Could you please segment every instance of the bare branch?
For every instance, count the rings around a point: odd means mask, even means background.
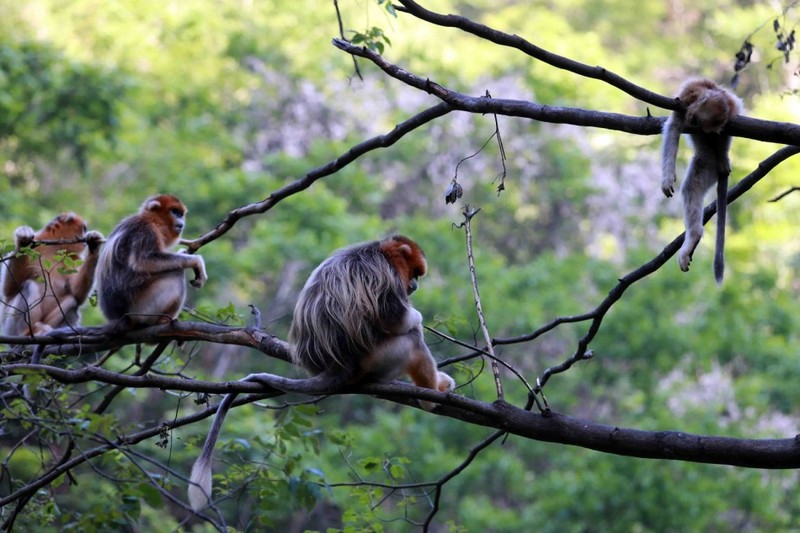
[[[472,243],[471,220],[481,209],[472,209],[466,205],[463,210],[464,220],[463,225],[465,232],[467,257],[475,305],[480,327],[486,343],[487,349],[491,357],[490,362],[496,387],[498,400],[504,400],[503,388],[498,365],[483,311],[480,297]]]
[[[223,326],[202,322],[177,321],[141,329],[127,330],[118,329],[113,326],[87,327],[73,327],[68,334],[65,330],[54,330],[46,334],[33,337],[15,336],[0,336],[0,343],[12,345],[49,345],[44,354],[70,355],[95,353],[131,344],[148,343],[167,341],[203,341],[221,344],[229,344],[254,348],[270,356],[286,361],[290,360],[288,344],[274,336],[255,327],[239,327]]]
[[[679,102],[674,98],[665,97],[634,84],[621,76],[599,66],[590,66],[550,52],[531,43],[518,35],[511,35],[473,21],[463,16],[449,14],[443,15],[427,10],[412,0],[397,0],[403,5],[396,10],[408,13],[422,20],[438,26],[457,28],[481,38],[499,45],[517,49],[530,56],[557,68],[569,71],[584,77],[603,81],[621,90],[639,100],[670,110],[679,108]]]
[[[346,41],[334,39],[333,44],[344,51],[370,60],[389,75],[413,87],[434,95],[451,106],[451,109],[480,114],[490,113],[531,119],[542,122],[565,124],[587,127],[594,127],[640,135],[660,135],[666,117],[645,116],[637,117],[627,115],[574,108],[542,105],[527,101],[500,98],[472,97],[450,90],[431,80],[421,78],[392,64],[376,53],[366,48],[353,45]],[[792,145],[800,145],[800,125],[789,123],[775,122],[740,116],[729,121],[723,131],[728,135],[768,142]],[[684,132],[693,133],[696,127],[688,127]],[[668,109],[674,107],[664,105]]]
[[[496,344],[506,344],[529,341],[563,323],[590,320],[592,321],[588,331],[580,340],[577,348],[572,356],[559,365],[546,369],[539,381],[537,391],[543,387],[552,375],[569,369],[574,363],[592,356],[588,346],[598,332],[603,319],[612,306],[620,299],[628,287],[659,269],[679,250],[684,238],[683,232],[669,244],[652,260],[620,279],[618,284],[611,290],[606,298],[593,310],[585,314],[572,317],[561,317],[530,334],[508,339],[494,339]],[[763,178],[779,164],[794,155],[800,153],[800,147],[789,146],[780,149],[759,164],[758,168],[744,178],[728,191],[728,204],[734,202]],[[716,200],[705,207],[703,220],[706,224],[716,212]]]
[[[800,187],[796,186],[793,186],[793,187],[769,200],[769,202],[777,202],[781,200],[785,197],[792,193],[797,191],[800,190]]]
[[[345,39],[344,29],[341,14],[338,3],[338,0],[333,0],[339,30],[340,38]],[[355,57],[352,58],[354,69],[355,75],[361,80],[363,80],[359,67],[358,63]]]
[[[335,173],[368,152],[376,149],[390,147],[408,133],[450,112],[452,108],[445,103],[440,103],[421,112],[399,124],[390,132],[364,141],[352,147],[346,152],[330,162],[310,171],[303,177],[274,192],[264,200],[235,209],[229,212],[223,221],[212,230],[194,240],[182,240],[180,244],[187,245],[189,252],[194,252],[203,246],[225,234],[242,218],[249,216],[266,212],[283,200],[306,189],[318,180]]]

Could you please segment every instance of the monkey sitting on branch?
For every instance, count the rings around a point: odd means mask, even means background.
[[[415,242],[403,236],[394,236],[382,241],[374,241],[338,250],[327,259],[311,274],[298,299],[289,333],[292,360],[331,388],[362,382],[389,382],[406,372],[418,386],[446,392],[454,388],[454,380],[439,370],[424,341],[422,333],[422,315],[410,304],[409,297],[418,287],[418,279],[427,272],[427,264],[423,252]]]
[[[124,319],[132,328],[168,323],[178,317],[184,303],[186,294],[184,270],[193,269],[195,277],[189,283],[194,287],[201,288],[208,278],[202,256],[168,251],[178,242],[185,224],[186,206],[175,196],[162,194],[147,199],[142,205],[138,213],[122,220],[111,233],[101,251],[98,267],[98,297],[101,310],[110,322]]]
[[[683,83],[677,97],[686,109],[673,111],[663,127],[662,162],[662,191],[668,197],[672,196],[676,179],[675,167],[680,136],[686,126],[695,127],[702,131],[690,134],[694,152],[681,187],[685,228],[685,238],[678,255],[679,266],[683,272],[688,271],[693,253],[703,234],[703,196],[712,185],[717,184],[717,229],[714,262],[714,273],[717,283],[721,283],[724,275],[724,251],[728,177],[731,171],[729,156],[731,137],[720,133],[730,119],[742,113],[743,107],[741,100],[729,90],[707,79],[690,79]]]
[[[418,287],[418,279],[427,272],[427,264],[423,252],[415,242],[403,236],[394,236],[384,240],[368,242],[337,250],[314,270],[300,293],[289,332],[292,361],[314,375],[315,387],[333,390],[349,384],[387,382],[407,373],[417,386],[449,393],[456,385],[449,375],[440,371],[423,338],[421,314],[411,305],[409,297]],[[192,508],[197,512],[208,504],[212,487],[212,454],[225,416],[236,395],[230,393],[220,404],[208,435],[191,473],[188,495]],[[430,411],[437,405],[423,400],[421,406]]]
[[[45,334],[56,328],[78,326],[80,321],[79,307],[85,302],[92,288],[100,245],[104,237],[99,231],[88,231],[84,219],[72,212],[60,214],[36,233],[30,226],[19,226],[14,233],[15,250],[4,258],[0,283],[2,287],[3,302],[0,308],[0,320],[5,336],[33,336]],[[76,269],[72,265],[78,260],[83,261]],[[27,252],[23,249],[34,246],[34,251]]]

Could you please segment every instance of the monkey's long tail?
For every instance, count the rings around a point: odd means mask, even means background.
[[[235,392],[226,396],[220,404],[200,454],[194,464],[191,472],[188,490],[188,499],[193,510],[197,512],[207,506],[210,500],[212,488],[212,467],[213,451],[221,430],[225,417],[237,395]]]
[[[714,261],[713,266],[715,279],[718,285],[722,284],[724,273],[724,252],[726,224],[728,173],[720,172],[718,176],[717,185],[717,192],[716,237]]]
[[[212,489],[212,470],[213,452],[218,439],[226,416],[238,394],[232,393],[225,396],[218,408],[210,429],[200,453],[192,468],[187,494],[192,509],[197,512],[209,505]],[[325,390],[337,390],[352,381],[351,372],[345,371],[329,371],[310,378],[306,382],[312,389]],[[251,374],[241,381],[258,381],[259,374]]]

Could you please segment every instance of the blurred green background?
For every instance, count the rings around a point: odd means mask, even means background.
[[[60,211],[76,210],[105,235],[151,193],[177,193],[189,207],[186,239],[208,232],[232,209],[256,201],[436,102],[359,60],[363,80],[355,76],[352,59],[329,44],[339,33],[333,2],[265,0],[0,0],[0,232],[10,244],[15,226],[41,226]],[[786,161],[729,210],[726,281],[717,289],[711,271],[713,238],[704,238],[687,275],[673,261],[629,290],[609,314],[591,347],[596,357],[549,381],[546,395],[555,410],[613,425],[748,437],[790,437],[798,433],[798,293],[800,194],[772,204],[766,200],[799,183],[797,159]],[[594,309],[620,277],[652,257],[682,231],[679,199],[666,200],[660,191],[659,138],[498,117],[508,162],[504,193],[496,193],[501,166],[496,142],[458,167],[464,202],[482,208],[473,225],[483,307],[493,337],[525,334],[558,316]],[[468,342],[480,343],[467,266],[459,205],[444,205],[444,193],[460,160],[478,151],[494,130],[494,117],[452,113],[410,134],[389,149],[372,152],[261,216],[244,218],[228,234],[202,248],[210,283],[189,296],[196,317],[247,322],[250,303],[260,308],[265,329],[284,338],[296,296],[311,269],[337,247],[402,231],[425,248],[431,270],[413,299],[428,323]],[[457,466],[490,431],[366,397],[340,396],[319,405],[285,408],[280,402],[237,409],[228,416],[217,454],[215,487],[232,495],[219,505],[229,526],[248,531],[298,531],[341,526],[353,531],[418,531],[432,501],[421,489],[335,486],[364,479],[384,483],[433,481]],[[467,470],[445,485],[431,531],[517,532],[776,531],[800,529],[797,474],[628,458],[511,437],[485,450]],[[774,45],[773,19],[790,28],[797,13],[750,1],[640,2],[631,0],[441,1],[426,6],[443,13],[459,13],[581,62],[603,66],[651,90],[671,95],[690,74],[730,81],[734,55],[748,36],[756,46],[755,61],[742,75],[738,90],[750,116],[789,122],[798,120],[796,61],[786,64]],[[403,14],[395,18],[378,2],[341,0],[345,36],[382,29],[387,60],[457,91],[641,116],[664,114],[599,81],[585,79],[452,29],[435,28]],[[75,474],[80,485],[37,493],[16,523],[20,531],[134,531],[211,530],[153,489],[149,477],[183,499],[186,485],[149,462],[111,453]],[[288,365],[236,347],[194,345],[170,352],[163,369],[214,380],[237,379],[257,370],[298,376]],[[115,405],[112,422],[95,430],[112,436],[197,407],[162,391],[129,391]],[[497,350],[530,380],[571,354],[586,324],[561,327],[531,343]],[[174,432],[166,449],[146,442],[136,450],[186,475],[209,423]],[[0,439],[6,473],[0,480],[0,495],[32,477],[48,451],[14,448],[14,432]],[[490,375],[476,363],[453,369],[461,393],[491,402],[495,389]],[[777,146],[739,139],[732,144],[733,182],[750,172]],[[464,349],[428,337],[437,359],[460,355]],[[507,373],[507,399],[524,404],[526,390]],[[85,308],[84,324],[103,323],[97,308]],[[132,349],[114,356],[120,368],[132,358]],[[684,140],[680,169],[690,153]]]

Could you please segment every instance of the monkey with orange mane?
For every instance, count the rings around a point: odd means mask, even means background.
[[[177,244],[185,224],[186,207],[176,196],[160,194],[147,199],[142,205],[138,213],[122,220],[110,234],[101,252],[98,267],[98,293],[100,309],[109,321],[127,320],[133,328],[169,322],[177,317],[183,306],[186,294],[184,270],[191,269],[195,276],[189,283],[199,289],[208,280],[202,256],[169,252],[170,248]]]
[[[394,236],[386,239],[359,244],[336,251],[313,271],[299,296],[289,333],[292,361],[312,374],[315,387],[322,389],[336,389],[348,384],[388,382],[408,373],[415,385],[448,393],[456,386],[454,380],[446,373],[438,371],[437,364],[424,342],[421,315],[411,304],[409,297],[418,287],[418,278],[427,273],[427,262],[421,249],[414,241],[402,236]],[[197,512],[208,504],[212,487],[212,455],[224,418],[236,395],[231,393],[221,402],[201,452],[192,469],[188,493],[191,507]],[[432,410],[436,405],[430,402],[421,402],[423,409]],[[245,379],[257,380],[256,374]]]

